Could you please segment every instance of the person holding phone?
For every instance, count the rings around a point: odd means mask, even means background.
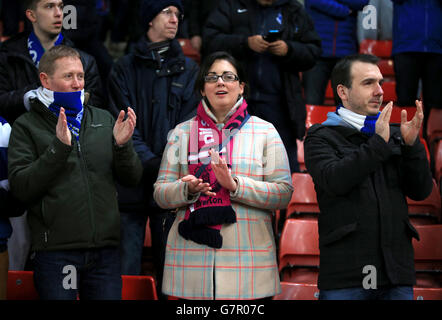
[[[313,22],[299,2],[294,0],[243,0],[239,1],[227,0],[220,3],[207,20],[203,34],[203,40],[207,47],[208,52],[225,50],[229,52],[243,64],[247,72],[250,86],[250,95],[248,100],[250,113],[272,123],[280,134],[288,154],[291,172],[299,171],[299,165],[297,161],[297,148],[296,139],[304,137],[306,111],[301,92],[301,84],[298,72],[307,70],[313,67],[321,53],[321,44],[320,39],[314,29]]]

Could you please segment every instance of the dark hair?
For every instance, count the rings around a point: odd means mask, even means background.
[[[377,65],[379,58],[373,55],[367,54],[354,54],[345,57],[338,61],[333,69],[331,77],[331,84],[333,91],[334,97],[336,104],[341,104],[342,102],[337,93],[337,87],[339,84],[343,85],[348,88],[351,88],[352,82],[351,68],[354,62],[359,62],[368,63],[372,64]]]
[[[246,74],[243,67],[230,53],[223,51],[217,51],[219,52],[214,52],[206,57],[201,64],[199,72],[194,86],[195,90],[199,93],[204,90],[205,81],[204,79],[207,74],[209,70],[216,60],[224,60],[229,62],[236,69],[238,78],[239,78],[239,82],[245,83],[243,96],[247,98],[248,88],[246,77]]]
[[[69,57],[81,59],[78,51],[71,47],[64,45],[57,45],[46,51],[43,55],[39,63],[39,67],[38,69],[40,73],[43,72],[51,76],[55,71],[55,64],[56,60],[66,57]]]
[[[41,0],[23,0],[23,7],[26,11],[28,9],[32,10],[35,10],[37,5]]]

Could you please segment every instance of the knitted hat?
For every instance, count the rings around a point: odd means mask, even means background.
[[[170,6],[175,6],[182,14],[184,11],[181,0],[141,0],[139,14],[141,24],[144,28],[144,30],[149,30],[149,23],[164,9]]]

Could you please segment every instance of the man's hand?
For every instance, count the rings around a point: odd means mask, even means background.
[[[390,128],[389,124],[393,106],[393,102],[391,100],[382,111],[375,125],[375,133],[379,135],[388,143],[390,135]]]
[[[181,178],[182,181],[187,183],[188,187],[188,192],[191,194],[195,194],[199,192],[206,194],[208,196],[214,196],[217,194],[212,192],[211,193],[212,188],[211,188],[209,183],[204,183],[202,179],[199,179],[192,175],[188,175]]]
[[[270,43],[264,40],[262,36],[260,35],[256,35],[248,37],[248,45],[250,49],[258,53],[262,53],[266,51],[268,48]]]
[[[412,120],[407,122],[407,111],[402,109],[401,116],[401,127],[400,125],[401,134],[404,140],[405,144],[409,145],[409,146],[413,145],[415,141],[419,134],[420,129],[424,118],[422,102],[417,99],[415,102],[417,110]]]
[[[136,117],[135,113],[132,108],[128,107],[127,115],[128,115],[127,119],[123,121],[125,114],[124,110],[121,110],[113,129],[113,133],[117,146],[121,146],[127,143],[132,136],[136,123]]]
[[[200,53],[202,45],[202,40],[201,36],[195,35],[190,39],[190,43],[193,48]]]
[[[286,56],[288,52],[288,46],[286,42],[282,40],[279,40],[269,43],[268,50],[271,53],[277,56]]]
[[[63,143],[69,146],[71,145],[71,133],[67,125],[67,119],[65,113],[65,109],[61,107],[56,127],[56,137]]]
[[[215,174],[217,180],[220,185],[230,191],[233,192],[236,190],[237,186],[236,182],[232,177],[225,160],[218,155],[220,154],[212,149],[209,152],[211,159],[211,167]]]

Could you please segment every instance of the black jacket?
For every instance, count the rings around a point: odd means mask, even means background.
[[[321,41],[314,29],[313,22],[300,3],[294,0],[287,0],[283,5],[282,13],[283,29],[282,38],[287,44],[289,49],[287,55],[283,57],[275,57],[277,62],[283,88],[284,99],[293,125],[293,131],[296,138],[304,138],[306,112],[302,94],[302,89],[299,77],[299,72],[308,70],[314,66],[321,53]],[[248,46],[247,37],[259,34],[257,22],[260,8],[256,0],[228,0],[219,3],[216,9],[209,17],[205,25],[203,36],[203,40],[209,52],[220,51],[228,51],[244,64],[249,78],[253,77],[256,71],[251,66],[252,59],[255,54]]]
[[[30,33],[21,33],[1,44],[0,51],[0,114],[12,125],[16,118],[26,112],[23,100],[24,94],[30,90],[37,89],[40,85],[39,74],[29,54],[27,46],[27,40]],[[103,102],[103,98],[102,87],[96,63],[94,58],[86,53],[79,50],[84,69],[85,75],[85,91],[90,93],[89,104],[99,107],[104,107]],[[65,37],[62,44],[73,47],[72,41]]]
[[[406,196],[416,200],[424,200],[432,191],[432,178],[424,147],[418,139],[412,147],[404,145],[399,128],[391,125],[391,136],[388,144],[377,134],[369,138],[355,129],[341,126],[314,125],[309,130],[304,144],[306,166],[314,181],[320,210],[319,223],[320,270],[318,285],[319,289],[335,289],[362,286],[364,276],[363,271],[364,266],[371,265],[376,266],[378,286],[390,284],[397,285],[413,285],[415,280],[414,257],[412,243],[412,237],[419,239],[419,235],[409,220]]]
[[[137,116],[137,125],[133,136],[134,147],[140,158],[145,172],[144,186],[147,190],[126,190],[120,189],[120,208],[128,210],[143,210],[142,204],[144,199],[153,205],[153,184],[156,180],[163,152],[167,142],[167,134],[179,123],[189,119],[196,114],[196,107],[201,99],[194,89],[194,85],[199,68],[194,61],[184,56],[180,45],[177,40],[172,40],[164,61],[161,62],[157,52],[152,47],[152,43],[148,41],[146,36],[142,36],[135,48],[135,52],[125,56],[115,63],[109,79],[108,88],[111,112],[117,115],[120,110],[125,109],[129,106],[134,109]]]

